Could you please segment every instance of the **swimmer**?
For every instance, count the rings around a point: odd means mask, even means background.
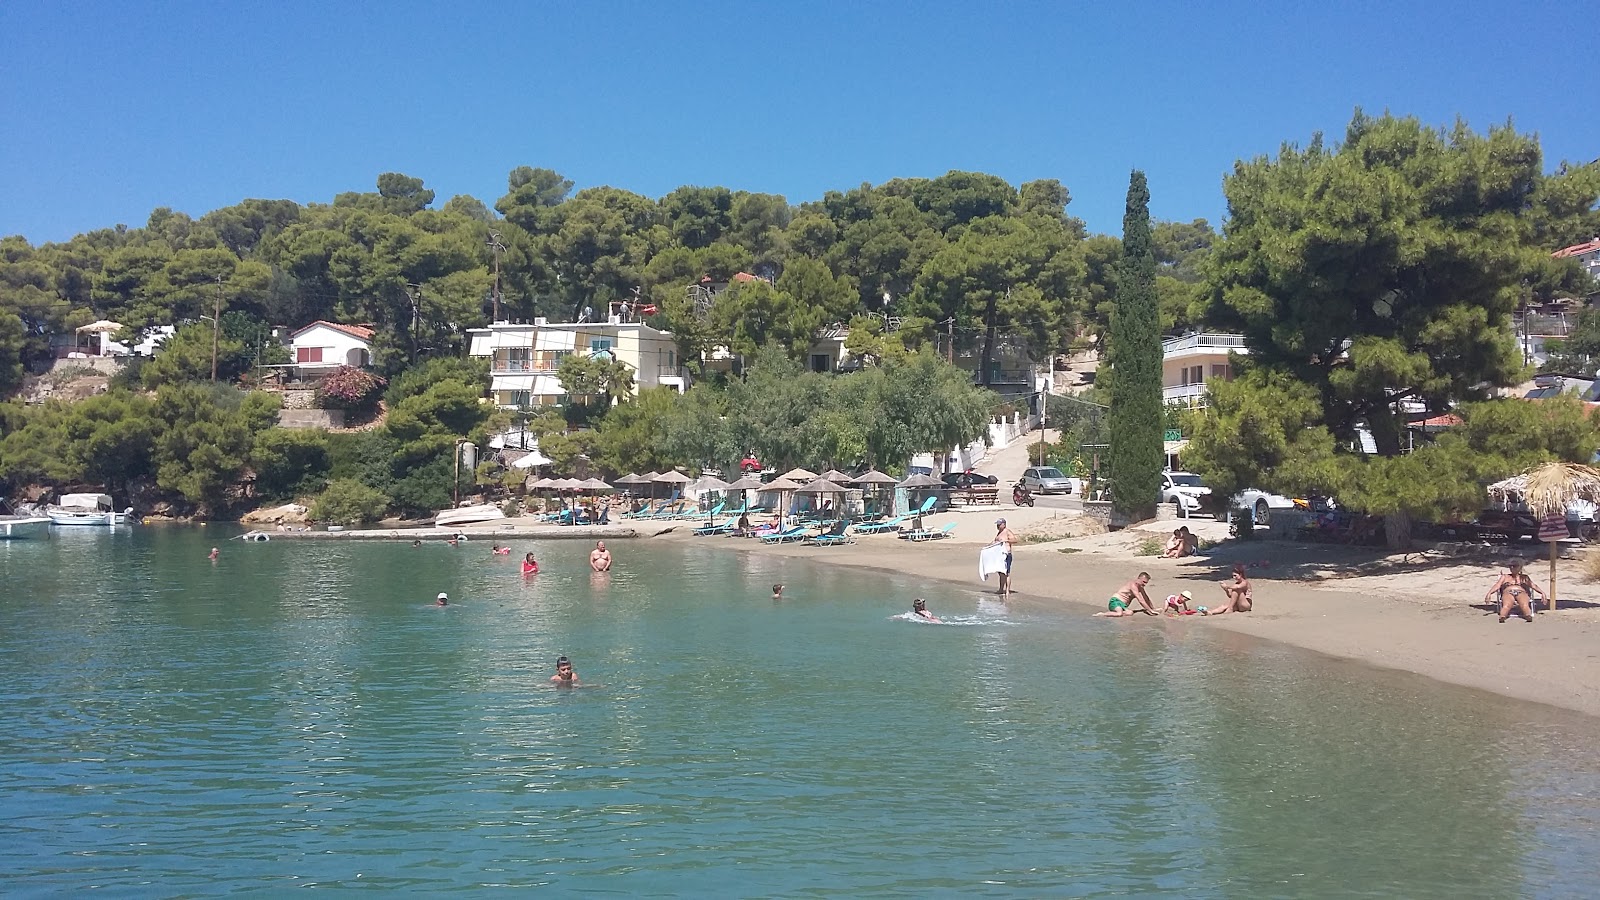
[[[446,592],[440,592],[437,596],[435,605],[439,607],[443,607],[448,605],[448,596]]]
[[[1150,582],[1150,575],[1146,572],[1140,572],[1136,578],[1125,585],[1112,595],[1108,602],[1108,611],[1098,612],[1093,615],[1103,617],[1126,617],[1142,613],[1153,616],[1157,615],[1144,587]],[[1137,603],[1138,609],[1131,608]]]
[[[608,572],[612,564],[612,558],[603,541],[598,541],[595,549],[591,552],[589,561],[592,570],[597,573]]]
[[[415,549],[420,549],[423,543],[419,540],[414,540],[412,543],[412,547]]]
[[[208,555],[208,559],[214,562],[219,558],[220,554],[219,548],[213,547]]]
[[[784,585],[780,583],[776,583],[772,585],[773,592],[772,597],[774,601],[783,599],[782,595],[784,587]]]
[[[932,623],[942,624],[942,620],[933,615],[926,607],[926,600],[923,598],[916,598],[913,602],[912,614],[916,617],[923,619]]]
[[[528,552],[522,562],[522,573],[525,575],[538,574],[539,568],[532,552]]]
[[[502,548],[497,543],[493,543],[491,549],[492,554],[497,555],[508,555],[512,552],[509,547]]]
[[[559,687],[575,687],[581,684],[573,668],[572,664],[566,656],[560,656],[556,664],[556,673],[549,682]]]

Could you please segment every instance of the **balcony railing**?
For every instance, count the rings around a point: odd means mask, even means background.
[[[657,378],[681,378],[686,377],[686,371],[684,367],[680,366],[657,366]]]
[[[1198,333],[1163,341],[1163,355],[1169,355],[1180,352],[1193,351],[1247,351],[1245,339],[1242,335],[1211,333]]]
[[[556,361],[506,359],[504,360],[494,360],[491,365],[492,374],[531,373],[554,373],[560,364]]]
[[[1203,383],[1194,383],[1185,385],[1163,387],[1163,402],[1168,403],[1185,403],[1193,405],[1196,401],[1205,398],[1208,394],[1208,387]]]

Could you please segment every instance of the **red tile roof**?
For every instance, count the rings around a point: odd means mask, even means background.
[[[330,322],[323,320],[317,320],[294,332],[290,337],[296,337],[317,326],[324,326],[364,341],[370,341],[375,332],[371,325],[349,325]]]
[[[1589,252],[1600,250],[1600,238],[1588,242],[1567,247],[1552,253],[1553,258],[1566,258],[1583,254]]]

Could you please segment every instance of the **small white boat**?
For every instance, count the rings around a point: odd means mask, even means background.
[[[106,527],[126,524],[133,508],[118,512],[113,509],[111,496],[104,494],[68,494],[62,496],[59,503],[47,507],[46,514],[51,522],[57,525]]]
[[[0,539],[23,539],[48,537],[48,528],[52,521],[48,517],[21,515],[0,515]]]
[[[435,525],[440,528],[495,520],[506,518],[500,507],[490,504],[483,504],[439,511],[435,518]]]

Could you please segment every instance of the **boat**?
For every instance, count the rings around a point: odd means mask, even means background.
[[[48,517],[35,515],[7,514],[0,516],[0,540],[15,539],[43,538],[48,537],[48,528],[52,521]]]
[[[501,508],[492,504],[484,504],[439,511],[434,518],[435,526],[446,527],[483,522],[506,518]]]
[[[105,527],[127,524],[132,507],[120,512],[113,510],[111,496],[104,494],[64,494],[58,503],[47,507],[46,514],[53,524],[67,526],[94,526]]]

